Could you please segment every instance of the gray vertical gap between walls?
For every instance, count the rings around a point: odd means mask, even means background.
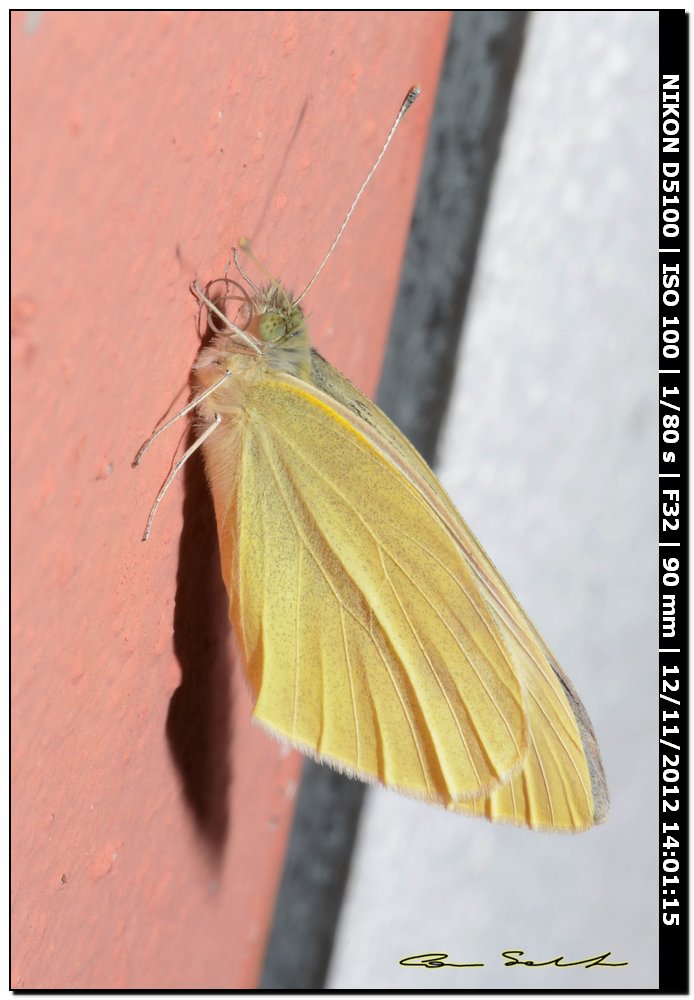
[[[378,395],[378,403],[431,464],[434,460],[436,445],[449,397],[464,314],[493,173],[503,133],[513,82],[522,49],[526,14],[512,11],[456,12],[448,42]],[[324,989],[366,785],[307,759],[304,766],[285,863],[259,985],[261,989]]]

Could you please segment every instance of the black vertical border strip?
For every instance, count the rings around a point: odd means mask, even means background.
[[[688,557],[689,528],[688,519],[689,489],[688,447],[689,387],[689,328],[688,249],[689,245],[688,42],[688,15],[683,11],[661,11],[659,15],[659,265],[659,531],[659,687],[659,900],[659,989],[668,994],[687,994],[689,977],[688,846],[689,826],[688,777],[689,724],[688,713],[689,678]],[[672,190],[677,179],[680,190]]]
[[[523,45],[526,13],[511,11],[464,11],[454,15],[435,108],[378,395],[382,407],[431,464],[449,396],[459,340],[493,173],[504,129],[512,87]],[[324,989],[366,786],[309,760],[305,761],[284,868],[261,975],[260,990]]]

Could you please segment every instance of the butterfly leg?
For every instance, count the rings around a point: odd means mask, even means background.
[[[187,414],[206,398],[215,392],[218,387],[233,373],[226,370],[219,380],[205,390],[191,401],[169,420],[159,428],[146,440],[137,453],[132,463],[133,467],[137,466],[140,462],[145,452],[157,437],[166,430],[181,417]]]
[[[165,494],[178,472],[192,455],[217,428],[221,422],[221,415],[215,414],[214,420],[196,440],[185,452],[172,469],[167,477],[158,494],[150,511],[142,540],[147,541],[151,532],[152,523],[158,507]],[[204,395],[210,394],[208,390]],[[202,398],[198,397],[197,402]]]

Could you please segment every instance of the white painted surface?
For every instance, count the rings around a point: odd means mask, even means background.
[[[461,361],[438,467],[445,486],[568,672],[590,712],[601,745],[613,803],[608,824],[578,836],[538,834],[455,816],[378,789],[369,792],[331,969],[330,988],[628,988],[657,986],[658,880],[657,699],[657,219],[658,25],[656,13],[556,13],[536,14],[531,22],[486,225],[465,331]],[[522,948],[531,959],[580,959],[610,950],[626,969],[504,968],[500,952]],[[456,962],[485,962],[483,970],[400,968],[402,956],[443,950]]]

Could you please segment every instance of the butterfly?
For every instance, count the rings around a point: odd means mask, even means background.
[[[201,447],[214,505],[231,621],[254,700],[253,719],[304,752],[351,775],[457,812],[544,830],[581,831],[607,819],[608,791],[594,729],[574,688],[425,461],[382,411],[311,346],[301,302],[328,260],[402,118],[420,91],[414,87],[407,95],[383,147],[324,260],[301,295],[294,298],[278,279],[256,286],[233,254],[244,285],[226,278],[222,300],[195,284],[193,290],[206,309],[214,337],[198,356],[193,371],[193,400],[144,444],[135,463],[156,436],[182,415],[195,410],[199,436],[172,470],[150,513],[145,538],[164,492],[183,463]],[[224,308],[231,299],[240,303],[236,323],[228,318]]]

